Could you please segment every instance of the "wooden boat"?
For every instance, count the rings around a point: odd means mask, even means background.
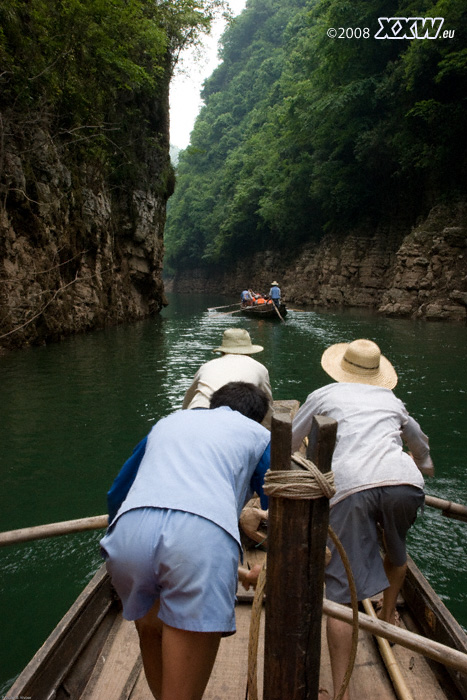
[[[287,309],[285,304],[281,303],[278,309],[273,305],[272,301],[262,304],[254,304],[250,306],[242,307],[241,311],[244,315],[257,317],[258,318],[278,319],[281,317],[283,318],[287,313]]]
[[[101,567],[53,632],[6,694],[10,698],[28,697],[37,700],[153,700],[144,676],[135,625],[122,619],[120,602],[112,587],[104,567]],[[397,697],[391,679],[382,662],[375,639],[367,630],[390,628],[389,637],[398,642],[393,650],[402,677],[413,700],[467,700],[467,636],[410,558],[407,575],[398,607],[403,629],[382,623],[360,613],[356,660],[350,683],[350,691],[353,698],[363,697],[378,700],[393,700]],[[260,611],[255,621],[259,631],[256,666],[261,670],[268,653],[268,629],[260,598],[252,603],[253,595],[238,585],[236,615],[237,633],[223,640],[203,700],[245,700],[252,645],[249,649],[252,608]],[[319,685],[332,691],[330,663],[325,640],[325,627],[324,620],[317,619],[322,638],[307,646],[321,647],[319,671]],[[273,596],[269,587],[266,601],[268,620],[278,605],[278,597],[286,601],[285,612],[290,615],[290,600],[296,600],[291,590],[280,575],[279,596]],[[267,700],[288,700],[315,696],[269,692],[260,670],[258,674],[258,697]],[[247,548],[244,561],[251,567],[267,555],[257,548]],[[349,614],[349,608],[325,601],[323,605],[324,613],[336,616]],[[290,411],[297,402],[280,402],[282,412]],[[289,646],[292,654],[302,645],[298,642]],[[278,440],[273,420],[273,443]],[[268,573],[274,569],[272,558],[268,567]],[[282,453],[290,458],[286,445]],[[296,556],[295,549],[285,554]],[[329,606],[338,607],[337,615]],[[271,543],[269,557],[274,556]],[[414,632],[424,636],[415,638]]]
[[[30,697],[35,699],[78,700],[153,700],[144,676],[135,626],[121,617],[121,606],[103,566],[97,573],[8,692],[6,697]],[[411,631],[424,631],[431,638],[467,654],[467,637],[411,560],[399,610],[404,626]],[[239,603],[236,610],[237,634],[222,640],[215,666],[204,696],[205,700],[244,700],[247,681],[249,628],[250,624],[251,596],[239,587]],[[465,700],[467,696],[467,677],[398,645],[393,648],[401,672],[414,700]],[[360,629],[356,662],[349,688],[354,697],[374,698],[378,700],[393,700],[396,696],[383,666],[373,636]],[[331,675],[323,625],[320,686],[332,690]],[[260,636],[258,668],[262,666],[264,655],[264,640]],[[250,566],[259,559],[258,549],[247,553]],[[259,698],[263,697],[261,672],[258,679]]]

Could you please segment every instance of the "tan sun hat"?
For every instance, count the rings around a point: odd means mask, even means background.
[[[332,378],[339,382],[362,383],[393,389],[396,385],[398,380],[396,372],[391,364],[381,353],[379,346],[371,340],[359,339],[349,343],[340,343],[332,345],[324,351],[321,360],[322,367]]]
[[[271,284],[271,286],[278,286],[278,282],[277,281],[273,281]]]
[[[257,345],[253,345],[249,333],[245,329],[239,328],[231,328],[224,331],[223,336],[222,345],[219,347],[213,350],[213,352],[220,352],[234,354],[252,354],[260,352],[263,350],[263,346]]]

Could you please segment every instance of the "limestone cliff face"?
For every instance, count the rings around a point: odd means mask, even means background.
[[[168,139],[168,108],[167,104],[159,140],[159,177],[139,184],[138,189],[124,191],[112,189],[102,174],[90,167],[77,167],[65,159],[45,126],[35,127],[29,132],[27,143],[4,138],[0,147],[0,348],[13,348],[60,339],[71,334],[146,317],[158,311],[165,302],[162,279],[163,235],[166,201],[173,188]]]
[[[378,231],[373,234],[360,231],[350,232],[344,239],[330,234],[324,237],[319,244],[306,246],[297,256],[285,261],[284,256],[271,253],[258,254],[247,263],[243,261],[231,272],[194,270],[173,279],[172,287],[175,291],[214,291],[239,296],[240,291],[246,286],[267,292],[273,278],[277,279],[287,301],[297,304],[325,307],[362,307],[376,310],[383,314],[403,317],[467,321],[467,206],[461,204],[453,210],[442,207],[435,208],[426,220],[409,232],[394,230]]]

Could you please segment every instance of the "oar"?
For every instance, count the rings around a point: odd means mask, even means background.
[[[227,305],[216,307],[211,307],[206,310],[211,311],[219,309],[227,308],[231,306],[237,306],[242,302],[237,302],[239,303],[232,303]]]
[[[285,321],[279,311],[278,307],[276,306],[274,302],[273,301],[273,305],[275,310],[279,317],[281,321],[285,323]]]
[[[24,528],[0,533],[0,547],[23,542],[84,531],[89,530],[106,528],[108,524],[108,515],[100,515],[79,519],[59,522]]]
[[[380,650],[381,655],[394,687],[397,697],[401,700],[412,700],[412,696],[405,682],[396,659],[388,641],[380,636],[376,635],[376,639]],[[362,601],[365,612],[371,617],[376,620],[378,619],[372,604],[368,598]]]
[[[436,508],[442,511],[442,514],[447,517],[465,522],[467,522],[467,506],[432,496],[426,494],[425,499],[426,505]]]
[[[213,316],[216,316],[214,317],[225,315],[230,315],[236,313],[238,313],[242,311],[242,309],[240,309],[236,310],[227,312],[221,312]]]

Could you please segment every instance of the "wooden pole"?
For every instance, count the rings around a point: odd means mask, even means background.
[[[108,515],[102,515],[79,519],[59,522],[24,528],[0,533],[0,547],[23,542],[84,531],[89,530],[106,528],[108,524]]]
[[[467,506],[433,496],[427,495],[425,497],[425,504],[438,509],[441,510],[444,516],[462,521],[467,523]]]
[[[318,700],[321,642],[321,626],[325,555],[329,510],[328,499],[324,497],[316,500],[298,500],[270,497],[268,525],[268,546],[266,596],[264,687],[263,700]],[[322,472],[329,472],[337,427],[335,420],[315,416],[310,435],[308,454]],[[289,470],[291,466],[291,418],[286,414],[276,414],[272,417],[271,454],[271,470]]]
[[[276,312],[279,317],[281,321],[285,323],[285,321],[280,312],[277,306],[272,302]]]
[[[227,305],[216,307],[211,307],[206,310],[210,311],[226,308],[233,306],[237,306],[241,304],[241,302],[236,302],[238,303],[232,303]]]
[[[359,627],[376,636],[383,637],[442,664],[458,670],[467,673],[467,654],[437,642],[391,624],[380,620],[375,620],[363,613],[358,613]],[[323,612],[327,615],[352,624],[352,610],[346,606],[324,599],[323,604]]]
[[[213,317],[217,317],[223,315],[231,315],[235,313],[239,313],[244,309],[239,309],[235,310],[226,312],[220,312],[217,314],[213,314]]]
[[[395,692],[399,700],[412,700],[412,695],[405,682],[396,659],[388,641],[377,634],[375,637],[383,660],[394,687]],[[370,599],[364,599],[362,602],[365,612],[374,619],[378,619]]]

